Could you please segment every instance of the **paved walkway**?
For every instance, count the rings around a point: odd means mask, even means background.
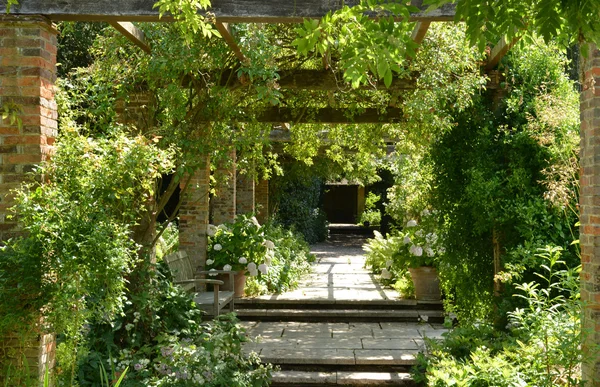
[[[439,338],[446,331],[441,324],[430,324],[425,321],[417,322],[379,322],[374,312],[373,321],[368,323],[286,322],[248,321],[243,322],[254,342],[245,344],[245,351],[256,351],[264,361],[280,364],[406,365],[414,363],[416,354],[424,349],[424,337]],[[292,301],[310,301],[321,300],[325,304],[331,304],[332,300],[341,301],[359,300],[365,303],[402,303],[394,300],[398,297],[395,291],[382,288],[371,274],[363,268],[365,259],[362,245],[365,240],[359,237],[342,235],[336,237],[330,241],[313,246],[312,251],[317,257],[313,273],[302,282],[297,290],[279,295],[260,297],[265,300]],[[364,310],[365,316],[374,311]]]
[[[281,300],[328,300],[347,301],[358,300],[371,301],[394,300],[398,299],[398,293],[391,289],[385,289],[378,282],[374,275],[370,274],[368,270],[364,269],[365,257],[362,247],[365,241],[364,237],[352,235],[336,235],[328,241],[312,246],[311,251],[317,258],[312,274],[308,275],[300,284],[296,290],[282,294],[257,297],[258,299]]]

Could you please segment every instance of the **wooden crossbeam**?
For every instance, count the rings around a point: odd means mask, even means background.
[[[144,31],[142,31],[130,22],[120,22],[112,21],[108,23],[112,26],[136,45],[149,54],[151,50],[145,39]]]
[[[329,108],[307,109],[273,107],[260,112],[257,117],[257,121],[265,123],[307,123],[356,124],[388,123],[399,122],[403,120],[403,111],[398,108],[388,108],[383,113],[378,109],[372,108],[368,108],[361,112],[352,111],[344,108]]]
[[[232,50],[240,62],[244,63],[246,60],[246,58],[232,35],[228,25],[229,24],[218,21],[215,24],[217,29],[221,34],[222,37],[228,45]]]
[[[427,32],[430,26],[431,22],[429,21],[419,21],[421,22],[417,22],[413,30],[412,35],[412,40],[416,43],[420,45],[424,39]]]
[[[300,70],[283,70],[279,72],[280,76],[278,83],[282,89],[299,89],[322,90],[332,90],[345,89],[349,87],[347,84],[340,80],[329,70],[312,70],[302,69]],[[409,78],[394,78],[389,89],[391,90],[414,89],[416,85],[416,79],[419,75],[415,73]],[[229,86],[235,86],[239,81],[236,74],[233,74],[234,70],[225,70],[221,77],[221,85],[225,86],[228,81],[234,80],[235,84]],[[363,86],[362,89],[373,89],[375,86]],[[378,87],[384,89],[383,84],[378,85]]]
[[[168,21],[168,18],[159,19],[158,9],[154,8],[155,0],[26,0],[19,0],[17,5],[12,5],[10,14],[19,15],[44,15],[52,20],[107,21]],[[300,2],[285,0],[211,0],[212,7],[209,11],[213,13],[218,21],[228,23],[235,22],[248,23],[257,22],[276,23],[301,22],[306,18],[321,18],[331,11],[339,9],[344,5],[351,6],[357,4],[358,0],[335,1],[327,0],[304,0]],[[429,6],[422,4],[424,0],[412,0],[411,4],[418,7],[421,11],[411,14],[410,21],[453,21],[455,14],[455,4],[447,4],[430,12],[425,12]],[[0,1],[0,14],[6,13],[6,1]]]
[[[504,36],[492,49],[487,61],[485,68],[488,71],[493,70],[497,66],[500,61],[517,42],[519,41],[520,37],[513,38],[510,42],[506,42]]]

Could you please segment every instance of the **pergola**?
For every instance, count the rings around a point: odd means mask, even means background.
[[[56,31],[52,25],[53,21],[103,21],[109,23],[146,52],[152,52],[142,32],[131,23],[136,21],[155,22],[169,21],[168,17],[160,18],[153,0],[19,0],[19,5],[13,5],[7,16],[4,2],[0,9],[0,42],[0,103],[14,102],[23,106],[23,127],[0,120],[0,221],[0,237],[4,240],[16,234],[15,224],[5,218],[11,203],[3,198],[24,180],[34,164],[46,159],[51,152],[57,128],[57,116],[53,88],[56,77]],[[600,149],[600,91],[595,90],[594,83],[600,76],[600,51],[591,46],[591,58],[584,63],[581,98],[581,190],[580,197],[581,227],[580,243],[583,269],[581,275],[581,298],[585,302],[584,327],[593,333],[584,336],[583,351],[589,356],[583,367],[584,379],[600,379],[600,357],[585,350],[600,343],[600,159],[595,152]],[[346,5],[355,5],[358,1],[305,0],[301,2],[276,0],[213,0],[210,12],[214,14],[216,27],[238,59],[244,60],[244,55],[230,31],[228,23],[298,23],[307,18],[321,18],[328,12]],[[182,226],[182,246],[193,251],[202,250],[205,244],[208,203],[200,194],[191,191],[181,210]],[[310,122],[327,123],[364,123],[395,122],[403,116],[400,108],[388,108],[384,117],[375,109],[368,109],[349,120],[343,109],[321,108],[309,117]],[[338,83],[330,72],[319,70],[281,72],[280,87],[290,89],[334,90]],[[454,5],[448,4],[427,14],[422,0],[412,0],[411,4],[422,10],[411,15],[410,21],[416,22],[411,38],[417,43],[422,42],[431,23],[455,21]],[[497,87],[498,77],[494,70],[501,59],[516,42],[501,40],[493,46],[483,67],[493,81],[488,87]],[[285,108],[273,108],[263,112],[258,120],[264,122],[304,122],[298,112]],[[395,78],[390,88],[401,90],[415,87],[414,79]],[[44,363],[52,346],[41,345],[40,363]],[[194,179],[199,185],[208,184],[206,173]]]

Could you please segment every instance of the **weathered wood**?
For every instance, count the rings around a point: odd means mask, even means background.
[[[216,28],[220,33],[222,37],[228,45],[232,50],[240,62],[244,63],[246,60],[246,58],[232,35],[228,25],[229,24],[218,21],[215,24]]]
[[[519,41],[520,37],[515,37],[510,42],[506,42],[505,38],[503,38],[495,45],[491,51],[490,55],[486,64],[485,69],[489,71],[495,68],[503,57],[507,54],[510,49]]]
[[[383,113],[378,109],[372,108],[368,108],[361,112],[352,111],[349,109],[324,108],[312,109],[297,109],[277,107],[273,107],[260,112],[257,117],[257,122],[270,123],[308,123],[355,124],[386,123],[399,122],[403,120],[403,111],[398,108],[389,108]]]
[[[415,43],[420,44],[422,43],[429,28],[431,23],[430,21],[419,21],[421,22],[417,22],[413,30],[412,35],[412,39]]]
[[[329,90],[348,89],[351,87],[342,80],[340,75],[336,76],[331,70],[313,70],[301,69],[299,70],[283,70],[279,72],[280,78],[278,85],[283,89],[299,89],[322,90]],[[389,89],[393,90],[414,89],[416,85],[416,79],[419,75],[415,73],[409,78],[394,78]],[[230,73],[235,70],[228,70],[223,72],[221,85],[224,86],[227,81],[232,79],[238,82],[237,75]],[[360,87],[363,89],[386,89],[382,81],[378,84]]]
[[[11,13],[25,15],[44,15],[53,20],[120,21],[159,21],[157,9],[153,8],[155,0],[29,0],[19,0],[19,4],[11,6]],[[223,22],[265,22],[269,23],[290,22],[299,22],[306,18],[322,18],[327,12],[341,8],[342,4],[355,5],[359,0],[304,0],[300,1],[280,0],[212,0],[212,7],[209,11],[215,14],[218,21]],[[426,14],[427,6],[423,5],[423,0],[412,0],[412,4],[422,10],[410,16],[412,21],[450,21],[454,19],[455,13],[455,4],[447,4],[442,7]],[[0,1],[0,14],[6,13],[6,1]]]
[[[145,39],[144,31],[142,31],[130,22],[121,22],[111,21],[110,24],[112,26],[144,51],[150,54],[151,50]]]

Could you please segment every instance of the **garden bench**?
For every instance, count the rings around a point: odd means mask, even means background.
[[[188,292],[194,292],[194,300],[198,307],[215,317],[219,315],[221,310],[228,304],[230,313],[234,311],[234,282],[233,277],[234,273],[222,271],[211,271],[210,273],[221,274],[219,273],[229,274],[229,282],[231,285],[231,290],[222,290],[219,288],[225,284],[221,280],[201,278],[209,272],[203,271],[195,271],[192,266],[191,261],[188,255],[185,251],[180,251],[166,256],[164,258],[174,278],[174,283],[180,285]],[[213,285],[213,291],[206,291],[206,285]]]

